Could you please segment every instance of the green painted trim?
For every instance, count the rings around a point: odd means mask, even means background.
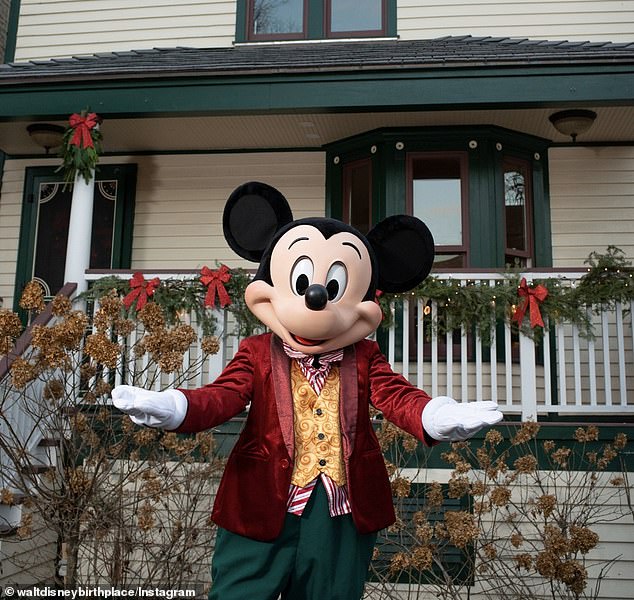
[[[11,0],[8,23],[5,48],[4,49],[4,63],[14,62],[17,43],[17,38],[20,9],[20,0]]]
[[[41,181],[56,181],[63,182],[63,178],[57,171],[57,166],[26,167],[16,269],[13,310],[19,313],[24,320],[26,316],[18,304],[22,289],[32,277],[38,212],[35,200],[35,190]],[[122,165],[99,165],[97,173],[98,178],[116,179],[118,183],[117,211],[115,215],[112,256],[112,268],[130,268],[135,209],[137,165],[131,164]]]
[[[239,43],[248,42],[247,31],[247,4],[246,0],[237,0],[236,5],[236,22],[235,41]]]
[[[308,39],[316,40],[325,38],[325,14],[324,7],[325,3],[321,0],[308,0],[307,13],[307,35]]]
[[[497,68],[404,70],[297,74],[275,74],[244,76],[195,77],[106,81],[95,78],[89,82],[41,83],[41,78],[36,82],[0,86],[0,120],[32,118],[63,119],[78,106],[89,106],[106,118],[162,115],[283,113],[364,110],[370,111],[471,109],[519,108],[567,105],[629,105],[634,94],[634,65],[601,65],[597,67]]]

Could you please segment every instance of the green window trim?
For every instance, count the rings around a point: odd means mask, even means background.
[[[327,215],[343,219],[342,168],[349,162],[366,158],[372,159],[373,194],[372,201],[374,224],[389,215],[407,212],[407,156],[412,153],[445,152],[466,152],[468,164],[467,224],[472,233],[468,238],[469,268],[505,269],[505,249],[502,163],[506,157],[524,161],[531,166],[533,201],[532,228],[534,232],[534,267],[552,267],[552,246],[548,189],[547,140],[492,126],[474,127],[440,127],[376,130],[326,146]],[[474,233],[484,231],[489,233],[483,236]]]
[[[20,228],[14,295],[14,310],[23,316],[18,304],[22,289],[31,278],[35,259],[35,244],[37,233],[38,207],[35,201],[35,191],[41,182],[48,181],[63,182],[63,177],[57,172],[56,167],[26,167],[25,172],[25,179]],[[98,167],[97,179],[115,179],[118,183],[118,206],[114,216],[111,268],[129,269],[131,264],[133,229],[135,210],[136,182],[137,168],[136,164],[123,164],[119,165],[102,165]]]
[[[329,4],[328,0],[305,0],[305,17],[304,30],[301,35],[281,35],[277,39],[275,35],[251,36],[249,30],[250,21],[249,14],[253,0],[237,0],[236,15],[236,30],[235,39],[236,43],[250,43],[290,40],[317,40],[326,39],[357,38],[361,40],[370,37],[397,37],[397,26],[396,15],[397,11],[396,0],[383,0],[383,7],[382,16],[384,29],[380,32],[370,32],[366,35],[362,32],[347,33],[343,36],[335,33],[329,34],[327,30],[327,8]]]

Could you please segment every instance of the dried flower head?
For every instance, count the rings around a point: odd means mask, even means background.
[[[409,479],[402,477],[398,477],[391,481],[392,492],[395,497],[402,498],[408,497],[410,493],[411,489],[411,482]]]
[[[443,493],[441,484],[437,482],[432,482],[427,488],[425,496],[427,505],[430,507],[438,507],[442,506],[443,502]]]
[[[406,452],[414,452],[417,448],[419,444],[418,440],[413,436],[409,434],[404,434],[402,439],[402,443],[403,447]]]
[[[539,431],[540,425],[533,421],[528,421],[523,423],[521,428],[511,441],[513,445],[517,445],[521,444],[526,443],[534,439]]]
[[[145,327],[148,332],[152,333],[164,328],[165,326],[165,317],[162,308],[154,302],[148,302],[138,313],[138,318]]]
[[[532,473],[536,470],[538,463],[536,457],[530,454],[527,454],[517,459],[514,463],[514,468],[520,473],[528,474]]]
[[[21,539],[25,539],[31,536],[32,532],[33,522],[33,514],[29,512],[28,514],[23,512],[20,524],[17,531],[17,536]]]
[[[220,349],[220,344],[218,336],[206,336],[202,338],[201,345],[202,351],[206,354],[210,355],[214,355],[218,353]]]
[[[35,279],[27,283],[23,291],[19,304],[21,308],[38,313],[45,309],[44,292],[42,286]]]
[[[485,442],[493,446],[495,446],[502,442],[504,438],[498,430],[491,429],[486,432],[485,438]]]
[[[58,379],[52,379],[46,383],[43,392],[43,398],[46,400],[58,400],[64,397],[65,392],[65,388],[63,382]]]
[[[513,557],[518,569],[523,569],[528,570],[532,569],[533,565],[533,559],[531,555],[527,553],[521,553]]]
[[[610,483],[612,486],[619,487],[624,486],[625,482],[624,478],[620,476],[617,476],[610,479]]]
[[[552,452],[555,449],[556,445],[554,441],[552,440],[547,440],[543,442],[543,446],[544,450],[548,453]]]
[[[410,565],[409,555],[404,552],[394,554],[390,562],[389,571],[393,574],[398,574],[408,569]]]
[[[589,426],[585,428],[580,427],[575,430],[574,438],[577,442],[584,443],[595,441],[599,440],[599,429],[595,426]]]
[[[557,502],[556,497],[551,494],[545,494],[536,499],[535,504],[538,511],[542,513],[545,517],[549,517],[553,512],[556,506]]]
[[[627,445],[628,441],[627,434],[620,432],[615,436],[614,441],[613,443],[615,448],[619,450],[623,450]]]
[[[572,525],[569,530],[570,540],[569,539],[570,550],[574,552],[578,551],[582,554],[586,554],[598,544],[599,537],[595,532],[586,527]]]
[[[471,484],[471,494],[475,496],[481,496],[487,494],[488,486],[483,481],[477,480]]]
[[[569,458],[571,453],[571,449],[566,447],[561,447],[553,452],[551,455],[553,462],[563,468],[567,467]]]
[[[17,314],[6,309],[0,309],[0,356],[8,353],[13,346],[14,342],[20,335],[22,331],[22,324]]]
[[[496,558],[498,554],[497,550],[493,544],[491,543],[490,543],[483,545],[482,550],[486,558],[492,560]]]
[[[156,522],[155,515],[155,508],[147,501],[139,508],[137,520],[139,529],[146,532],[150,530],[154,527]]]
[[[569,588],[577,597],[582,593],[586,586],[587,580],[587,571],[580,563],[574,560],[569,560],[560,564],[557,573],[557,578]]]
[[[12,383],[16,388],[21,389],[36,378],[38,374],[37,368],[33,364],[22,358],[17,358],[12,364],[10,368]]]
[[[471,488],[469,480],[466,476],[453,476],[449,479],[448,486],[448,498],[460,498],[468,494]]]
[[[512,545],[516,548],[518,548],[523,544],[524,540],[523,536],[518,532],[512,534],[510,540]]]
[[[479,535],[479,531],[473,514],[465,511],[449,511],[445,513],[445,523],[447,530],[449,539],[452,544],[459,548],[464,548],[470,543],[477,539]]]
[[[53,315],[61,317],[67,315],[71,312],[72,308],[72,302],[68,297],[58,294],[53,299],[51,302],[51,310]]]
[[[490,500],[493,505],[500,507],[506,506],[509,502],[511,498],[511,491],[509,487],[503,486],[497,486],[491,490],[490,496]]]
[[[410,560],[411,566],[420,571],[432,569],[433,561],[433,550],[428,546],[416,546],[411,552]]]
[[[119,345],[111,341],[103,333],[96,333],[89,336],[86,341],[85,348],[85,353],[95,360],[96,362],[104,365],[109,368],[115,369],[122,350]]]

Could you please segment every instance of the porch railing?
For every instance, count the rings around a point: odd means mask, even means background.
[[[393,322],[386,335],[385,351],[393,368],[432,396],[447,395],[462,401],[495,399],[506,414],[517,414],[526,419],[552,414],[610,415],[634,413],[634,337],[632,323],[633,305],[623,306],[617,303],[613,310],[585,307],[593,321],[594,336],[585,338],[574,325],[569,323],[547,323],[542,337],[536,339],[522,333],[514,334],[509,322],[493,324],[486,337],[475,327],[463,327],[459,330],[440,333],[432,324],[442,308],[434,302],[424,304],[422,300],[392,304]],[[141,324],[119,343],[125,349],[115,370],[102,373],[106,378],[110,376],[115,384],[125,383],[159,389],[175,385],[182,387],[198,387],[213,380],[235,353],[239,343],[229,313],[218,310],[217,315],[220,350],[218,354],[205,357],[201,347],[202,330],[193,313],[181,315],[182,320],[197,329],[198,336],[183,359],[182,372],[190,374],[185,378],[179,373],[162,373],[147,355],[135,357],[131,350],[144,333]],[[508,281],[500,273],[462,273],[436,274],[437,278],[458,280],[462,283],[496,286]],[[526,272],[529,285],[533,280],[558,278],[561,286],[576,286],[584,272]],[[193,272],[169,273],[160,271],[160,279],[197,277]],[[86,278],[96,280],[107,273],[90,273]],[[131,272],[116,272],[123,278],[131,276]],[[147,279],[155,273],[143,272]]]
[[[425,303],[422,299],[412,302],[391,303],[393,320],[400,326],[389,329],[387,353],[392,367],[433,396],[446,395],[462,401],[479,400],[496,400],[505,414],[519,413],[523,420],[537,419],[539,415],[555,414],[599,415],[634,413],[634,338],[632,324],[634,302],[626,307],[617,302],[614,310],[585,306],[593,327],[593,336],[583,336],[574,324],[545,322],[543,337],[533,337],[521,332],[513,334],[510,322],[493,323],[485,336],[475,327],[440,334],[434,326],[440,308],[437,302]],[[492,273],[461,273],[457,274],[435,275],[440,279],[458,279],[463,286],[468,282],[477,285],[498,285],[505,280],[501,275]],[[524,274],[529,284],[534,280],[557,278],[561,286],[575,286],[584,272],[546,273],[531,272]],[[429,320],[433,326],[425,328],[425,320]]]

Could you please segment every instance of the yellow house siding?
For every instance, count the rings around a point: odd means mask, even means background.
[[[591,251],[604,252],[608,245],[615,245],[624,251],[630,260],[634,258],[634,147],[569,147],[551,149],[549,154],[553,257],[554,267],[581,266]]]
[[[231,46],[235,36],[236,0],[188,0],[184,2],[174,2],[170,0],[139,0],[132,2],[125,0],[22,0],[20,13],[15,60],[20,61],[125,50],[183,46],[194,47]]]
[[[536,39],[610,41],[633,41],[634,3],[609,0],[557,0],[537,2],[528,0],[510,0],[494,2],[459,0],[397,0],[397,31],[402,39],[421,39],[453,35],[520,37]]]
[[[324,155],[320,152],[272,153],[155,156],[139,159],[132,267],[136,269],[164,268],[169,269],[196,268],[221,262],[233,267],[239,266],[254,268],[255,264],[241,260],[226,244],[222,230],[222,213],[226,199],[235,188],[246,181],[263,181],[278,188],[288,199],[296,218],[323,215],[325,204],[325,172]]]

